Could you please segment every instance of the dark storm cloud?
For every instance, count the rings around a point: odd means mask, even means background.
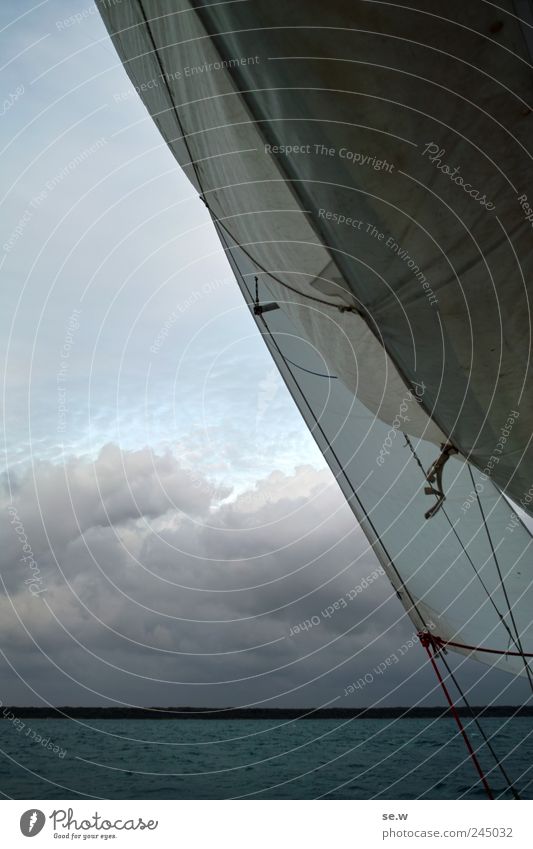
[[[12,501],[5,487],[0,540],[4,554],[2,576],[5,591],[0,600],[0,635],[14,701],[96,703],[116,700],[137,704],[325,704],[413,703],[434,688],[419,645],[398,652],[415,632],[328,471],[303,466],[290,475],[275,472],[229,502],[228,492],[183,468],[171,453],[158,454],[149,449],[126,451],[108,444],[94,462],[72,456],[63,466],[42,461],[13,480]],[[24,554],[23,544],[29,545],[35,564]]]
[[[229,493],[186,471],[170,453],[159,455],[148,449],[128,452],[106,445],[95,462],[73,457],[63,466],[43,461],[14,480],[12,502],[5,488],[1,543],[6,556],[2,573],[6,594],[2,600],[4,647],[17,658],[17,668],[25,678],[26,665],[48,676],[47,693],[55,682],[56,702],[65,684],[63,673],[50,668],[45,652],[70,676],[103,694],[121,698],[121,692],[136,692],[134,701],[154,701],[164,691],[169,701],[254,701],[256,697],[273,698],[327,672],[374,639],[386,644],[391,591],[383,575],[344,608],[321,614],[377,568],[365,540],[328,472],[302,466],[291,477],[276,472],[231,502],[220,503]],[[39,568],[41,592],[35,595],[28,588],[32,570],[21,559],[20,535],[15,532],[14,510]],[[321,623],[308,630],[294,627],[312,617]],[[349,672],[338,672],[335,696]],[[393,620],[402,614],[393,600]],[[301,694],[299,702],[318,698]],[[370,664],[369,656],[356,667]],[[158,684],[157,678],[176,684]],[[198,694],[198,684],[208,689]]]

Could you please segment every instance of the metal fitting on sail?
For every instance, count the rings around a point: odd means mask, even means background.
[[[254,306],[253,311],[255,315],[260,315],[266,312],[274,310],[279,309],[279,305],[273,302],[271,303],[263,304],[255,303]]]
[[[438,500],[435,503],[425,514],[426,519],[433,517],[440,509],[445,499],[442,482],[442,477],[444,465],[452,454],[458,454],[457,449],[450,443],[445,443],[441,445],[441,452],[438,458],[432,464],[426,474],[426,479],[430,485],[424,488],[425,494],[436,496]]]
[[[266,304],[259,304],[258,285],[258,278],[256,275],[255,280],[255,299],[253,309],[254,315],[261,315],[265,312],[268,312],[274,310],[279,309],[279,305],[275,302],[271,302]]]

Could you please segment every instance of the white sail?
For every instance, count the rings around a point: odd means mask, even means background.
[[[359,306],[328,248],[316,234],[310,218],[281,169],[276,155],[266,151],[266,141],[257,122],[252,117],[230,74],[238,60],[223,62],[190,3],[170,1],[150,8],[150,22],[146,21],[143,3],[132,2],[123,9],[109,5],[101,10],[128,72],[167,143],[217,219],[231,235],[253,257],[258,269],[276,270],[273,287],[290,313],[296,329],[320,351],[332,373],[337,375],[383,420],[392,423],[405,392],[405,384],[375,332],[356,312],[342,312],[340,308]],[[438,444],[445,439],[439,427],[412,409],[409,433],[425,436]],[[256,54],[242,58],[253,65],[266,59]]]
[[[524,675],[533,644],[530,536],[492,481],[530,510],[528,498],[533,395],[529,384],[530,317],[526,282],[533,268],[525,179],[531,165],[526,143],[530,122],[531,67],[527,44],[509,1],[499,5],[503,24],[489,4],[434,3],[430,12],[389,3],[319,2],[190,3],[185,0],[134,1],[98,6],[125,67],[166,142],[207,203],[247,301],[263,303],[275,303],[277,308],[256,317],[273,356],[349,502],[416,625],[484,662]],[[424,515],[433,502],[424,475],[447,439],[461,452],[444,466],[445,506],[427,521]]]

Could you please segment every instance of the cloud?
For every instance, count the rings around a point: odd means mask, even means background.
[[[107,444],[94,461],[74,456],[62,465],[44,461],[4,479],[0,542],[4,555],[2,573],[4,592],[0,597],[0,637],[12,701],[93,704],[105,703],[227,705],[247,704],[286,705],[412,703],[429,693],[429,702],[440,703],[419,645],[400,655],[397,650],[415,633],[329,471],[301,465],[290,475],[275,471],[238,496],[185,468],[170,451],[159,453],[147,448],[130,452]],[[33,562],[22,559],[24,543],[30,546]],[[346,689],[367,675],[364,686]],[[372,671],[385,664],[386,673]]]
[[[107,444],[94,462],[77,456],[60,465],[43,461],[10,479],[12,500],[5,479],[1,544],[7,555],[2,575],[6,592],[1,601],[1,637],[6,650],[15,652],[23,670],[28,661],[52,675],[46,687],[60,700],[63,674],[51,670],[45,654],[82,683],[116,699],[136,681],[139,702],[153,701],[162,687],[157,681],[190,682],[187,701],[198,701],[195,685],[229,681],[233,684],[213,684],[210,699],[234,702],[237,691],[245,701],[254,701],[257,694],[273,699],[328,668],[380,627],[355,604],[322,621],[320,627],[293,639],[290,628],[331,604],[377,564],[329,472],[302,465],[290,476],[276,471],[230,501],[230,492],[183,468],[170,452],[158,454],[151,450],[126,451]],[[42,591],[37,597],[29,591],[30,569],[21,559],[20,539],[8,508],[15,511],[38,566]],[[392,594],[382,577],[380,589],[368,588],[364,608],[377,607]],[[153,680],[154,698],[148,697],[144,676]]]

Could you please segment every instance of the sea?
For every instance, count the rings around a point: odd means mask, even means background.
[[[344,720],[314,719],[270,720],[132,719],[49,719],[0,722],[0,792],[4,798],[25,799],[480,799],[485,796],[464,744],[452,719],[352,719]],[[482,726],[503,766],[522,798],[533,799],[533,718],[486,718]],[[467,731],[496,797],[511,798],[505,780],[477,730],[472,726]]]

